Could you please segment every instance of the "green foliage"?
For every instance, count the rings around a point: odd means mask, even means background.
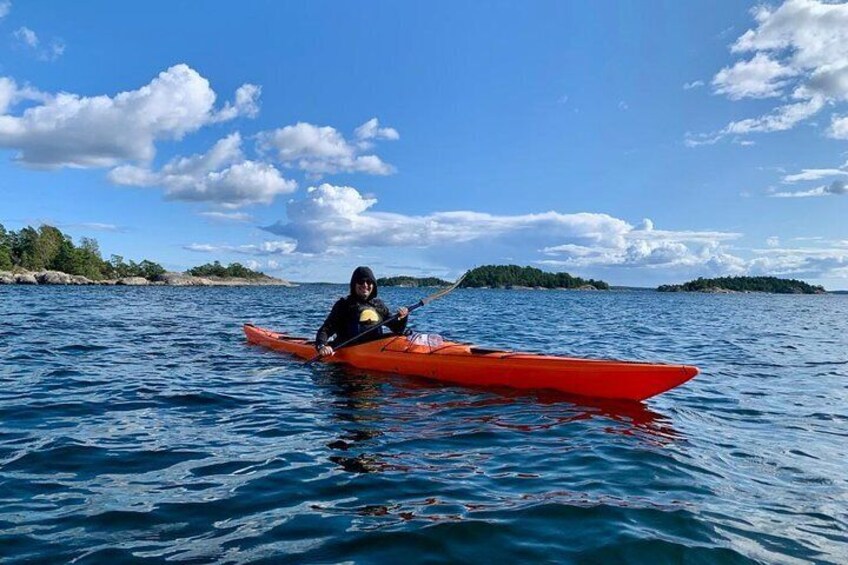
[[[144,260],[139,263],[133,261],[125,262],[123,257],[118,255],[112,255],[109,261],[104,263],[104,270],[107,277],[114,278],[141,277],[151,279],[166,272],[164,268],[157,264],[148,260]]]
[[[762,292],[788,294],[807,294],[824,293],[825,289],[821,286],[814,286],[799,280],[791,279],[783,279],[765,276],[753,277],[739,276],[735,277],[724,277],[708,279],[701,278],[679,285],[661,285],[657,290],[661,292],[728,290],[742,292]]]
[[[0,270],[10,270],[13,266],[11,250],[11,239],[4,226],[0,223]]]
[[[111,261],[107,262],[102,259],[97,241],[86,237],[81,238],[80,246],[76,247],[69,237],[53,226],[43,225],[37,230],[28,226],[17,232],[9,232],[0,224],[0,269],[12,269],[16,267],[32,271],[54,270],[73,275],[79,275],[95,280],[135,276],[140,276],[150,279],[165,272],[164,268],[157,264],[147,260],[137,263],[130,261],[127,265],[121,257],[113,256]]]
[[[577,288],[587,285],[591,285],[597,289],[608,290],[609,286],[607,282],[574,277],[565,272],[557,273],[549,273],[533,267],[522,267],[515,265],[488,265],[473,269],[467,273],[461,285],[463,287],[487,287],[508,288],[517,286],[550,288]]]
[[[394,277],[379,278],[377,281],[378,286],[388,287],[389,286],[414,287],[436,287],[449,286],[453,283],[434,277],[430,277],[418,278],[410,276],[398,276]]]
[[[269,278],[266,274],[254,271],[238,263],[232,263],[225,267],[221,265],[219,261],[215,261],[214,263],[202,265],[188,270],[187,273],[193,276],[204,277],[235,278],[250,279],[254,280],[256,279]]]

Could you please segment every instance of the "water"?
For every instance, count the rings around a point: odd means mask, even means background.
[[[848,296],[800,296],[459,290],[413,314],[413,328],[487,346],[589,356],[692,363],[703,370],[692,382],[642,404],[581,401],[547,392],[524,393],[445,386],[402,376],[369,374],[325,365],[311,366],[244,343],[242,321],[311,335],[344,286],[316,285],[297,288],[194,288],[0,287],[0,560],[11,563],[188,562],[541,562],[840,563],[848,560],[848,379]],[[383,288],[380,293],[394,306],[416,302],[422,290]]]

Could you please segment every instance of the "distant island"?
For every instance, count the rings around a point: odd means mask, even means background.
[[[583,279],[564,272],[556,273],[549,273],[533,267],[523,267],[515,265],[487,265],[475,268],[467,272],[460,286],[467,288],[531,288],[554,289],[609,290],[608,283],[591,279]]]
[[[701,278],[679,285],[663,285],[656,288],[660,292],[758,292],[788,294],[821,294],[826,292],[822,286],[814,286],[799,280],[763,276],[759,277],[737,276],[736,277],[706,278]]]
[[[48,284],[71,285],[107,284],[128,285],[215,286],[254,285],[292,285],[287,281],[277,279],[235,263],[225,267],[217,261],[191,269],[184,273],[167,272],[161,265],[146,259],[138,263],[132,261],[126,262],[122,256],[112,255],[109,261],[102,259],[97,241],[91,238],[81,237],[80,245],[76,247],[70,237],[53,226],[43,225],[37,230],[29,226],[18,231],[8,231],[0,223],[0,284]]]
[[[606,282],[574,277],[567,273],[549,273],[533,267],[523,267],[515,265],[489,265],[475,268],[467,272],[459,288],[528,288],[559,289],[608,290],[609,286]],[[397,276],[377,279],[380,286],[420,287],[428,286],[437,287],[451,286],[452,282],[433,277],[418,278],[410,276]]]
[[[444,287],[449,286],[453,283],[434,277],[427,277],[419,278],[405,275],[403,276],[378,278],[377,282],[378,286],[416,287]]]

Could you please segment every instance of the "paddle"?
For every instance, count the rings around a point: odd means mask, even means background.
[[[416,303],[407,307],[408,314],[415,310],[428,304],[433,301],[438,299],[448,294],[458,287],[464,279],[467,273],[465,273],[451,286],[436,293],[421,299]],[[376,325],[375,325],[334,347],[334,352],[357,340],[398,319],[398,315],[396,314]],[[306,362],[307,365],[311,364],[322,357],[320,352]]]

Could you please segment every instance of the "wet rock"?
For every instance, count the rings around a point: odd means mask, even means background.
[[[146,278],[142,277],[126,277],[118,279],[116,283],[117,285],[132,286],[146,286],[150,284],[150,282]]]
[[[26,272],[28,273],[21,273],[14,275],[15,281],[16,284],[33,285],[39,284],[37,279],[34,274]]]
[[[36,278],[39,284],[56,285],[64,285],[71,284],[71,276],[65,273],[57,271],[42,271],[35,275]]]

